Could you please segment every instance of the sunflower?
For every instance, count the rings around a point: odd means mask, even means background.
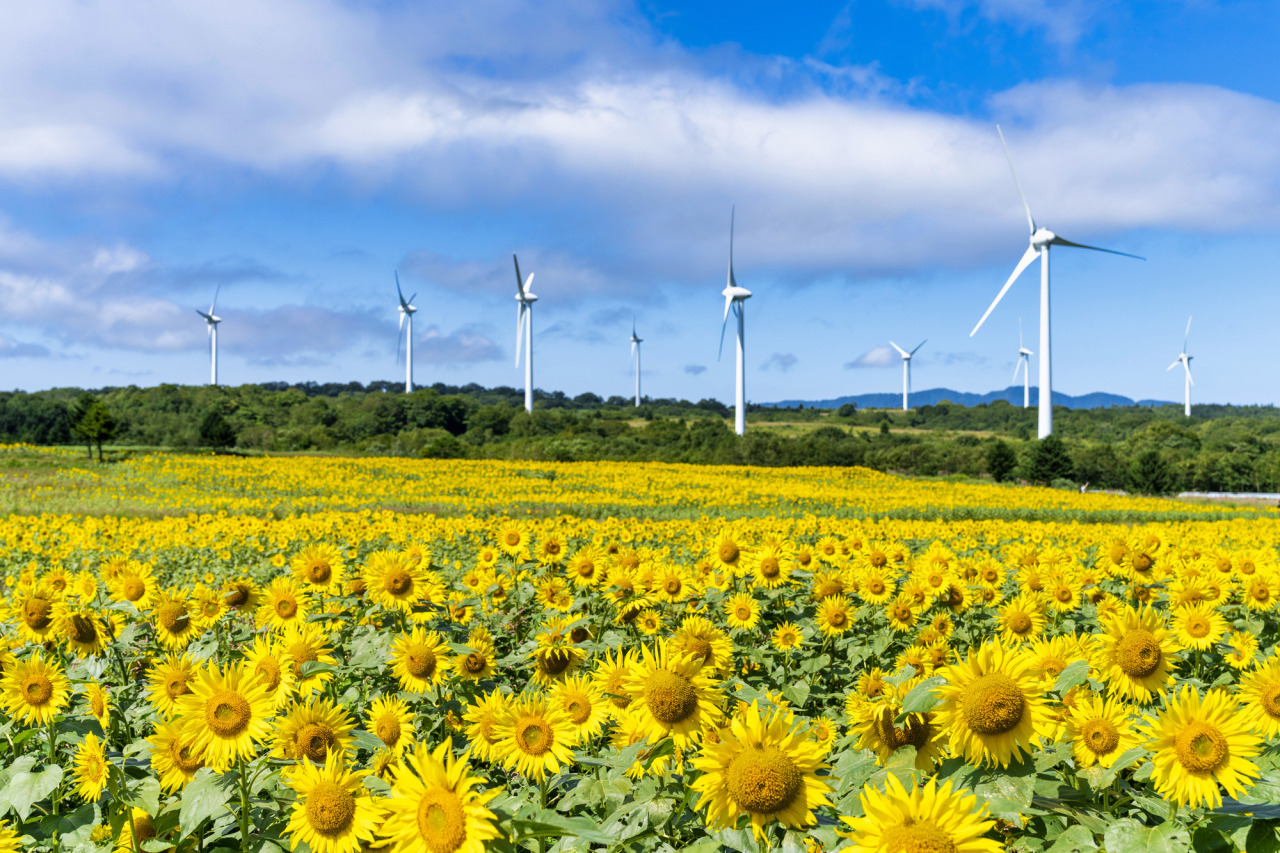
[[[943,757],[941,746],[944,734],[932,713],[910,713],[899,727],[895,722],[901,711],[901,698],[906,694],[889,687],[895,694],[891,699],[887,695],[883,701],[871,702],[858,708],[858,714],[852,721],[852,732],[858,736],[860,748],[875,752],[879,766],[885,766],[898,749],[909,745],[915,749],[914,768],[928,773]]]
[[[24,639],[34,644],[42,644],[55,629],[54,610],[57,598],[52,589],[43,584],[21,586],[10,602],[11,621],[15,622]]]
[[[202,632],[216,624],[226,610],[225,602],[221,593],[201,583],[195,589],[191,596],[194,601],[194,607],[190,608],[192,618],[198,631]]]
[[[1137,610],[1127,605],[1124,610],[1103,623],[1106,633],[1099,637],[1099,651],[1096,664],[1107,685],[1108,692],[1143,703],[1150,701],[1154,695],[1164,695],[1167,686],[1174,682],[1174,668],[1177,645],[1172,633],[1166,628],[1160,615],[1148,605]]]
[[[841,817],[850,829],[838,833],[853,840],[857,851],[948,851],[952,853],[1000,853],[1004,848],[1003,842],[983,837],[996,823],[987,818],[987,807],[973,794],[962,790],[953,792],[951,780],[939,789],[936,778],[930,778],[921,789],[913,783],[908,791],[896,775],[890,774],[886,778],[886,789],[883,793],[867,785],[860,796],[864,817]]]
[[[686,617],[679,627],[667,641],[669,652],[678,657],[687,654],[692,654],[702,662],[721,672],[726,672],[733,667],[733,643],[725,633],[708,620],[700,616],[692,615]]]
[[[801,646],[804,642],[804,638],[800,628],[795,624],[788,621],[777,626],[772,633],[771,640],[774,647],[780,651],[789,652]]]
[[[701,591],[700,584],[687,570],[679,566],[665,566],[656,573],[653,580],[652,593],[657,599],[670,603],[678,603],[686,599],[696,597]]]
[[[101,744],[95,734],[88,733],[77,751],[74,761],[74,775],[77,785],[77,793],[87,802],[96,802],[106,784],[109,766]]]
[[[647,636],[652,636],[658,633],[663,627],[663,617],[658,611],[651,609],[646,609],[638,614],[635,621],[637,627],[641,633]]]
[[[196,679],[197,668],[193,660],[187,655],[170,654],[167,658],[152,668],[148,676],[150,683],[149,699],[152,705],[163,718],[170,719],[176,714],[176,702],[184,695],[190,693],[191,685]]]
[[[572,747],[577,743],[577,734],[574,726],[563,709],[550,704],[543,696],[527,695],[512,706],[508,714],[496,721],[493,727],[492,759],[507,768],[540,783],[549,772],[556,773],[574,763]]]
[[[740,592],[724,601],[724,608],[726,615],[726,623],[731,629],[749,631],[755,629],[759,622],[761,611],[759,603],[748,592]]]
[[[727,727],[717,729],[715,742],[708,740],[691,764],[703,773],[690,787],[701,794],[695,809],[706,808],[708,827],[732,828],[743,814],[749,816],[755,838],[764,839],[766,825],[776,821],[790,828],[799,828],[816,824],[815,809],[831,805],[830,795],[834,790],[825,777],[818,777],[818,771],[827,767],[822,761],[824,750],[807,729],[798,725],[793,714],[782,707],[762,711],[754,701],[744,715],[735,716]]]
[[[583,588],[592,587],[599,583],[607,575],[603,568],[603,553],[593,546],[587,546],[577,551],[568,561],[566,572],[576,586]]]
[[[1253,724],[1254,729],[1268,739],[1274,738],[1280,734],[1280,655],[1273,655],[1243,677],[1239,685],[1238,692],[1239,698],[1244,704],[1244,711]]]
[[[776,542],[761,545],[751,556],[749,561],[752,583],[755,587],[773,589],[784,585],[789,581],[794,565],[789,549]]]
[[[1202,601],[1178,607],[1173,613],[1173,621],[1172,628],[1181,647],[1204,651],[1212,649],[1226,632],[1227,624],[1225,619],[1211,603]]]
[[[368,728],[389,750],[398,753],[403,751],[414,737],[413,716],[404,702],[398,698],[382,696],[373,700],[369,713]]]
[[[306,704],[296,702],[275,724],[273,755],[283,759],[323,764],[331,753],[346,753],[352,749],[354,741],[351,733],[356,724],[347,712],[328,699],[314,698]]]
[[[293,664],[284,646],[265,636],[256,636],[254,640],[253,646],[244,652],[246,664],[252,669],[257,681],[265,687],[274,709],[278,710],[284,706],[293,692],[295,677]]]
[[[287,627],[306,624],[311,608],[310,599],[293,580],[283,577],[278,577],[271,582],[257,611],[257,621],[260,626],[269,626],[273,629],[279,630]]]
[[[425,572],[419,564],[412,562],[403,554],[389,550],[381,550],[368,555],[363,570],[366,593],[375,603],[387,609],[408,613],[425,596],[427,584]]]
[[[499,689],[494,689],[480,698],[476,703],[468,707],[463,716],[463,721],[469,724],[465,730],[471,749],[480,760],[493,761],[493,749],[496,739],[494,728],[497,723],[511,713],[512,705],[506,696]]]
[[[852,627],[853,617],[850,611],[850,603],[844,596],[829,596],[821,601],[818,609],[817,618],[817,624],[827,637],[834,637],[843,635]]]
[[[299,795],[292,808],[287,829],[293,850],[303,841],[313,853],[359,853],[363,842],[374,842],[375,828],[381,815],[379,806],[372,801],[363,783],[366,773],[347,769],[341,753],[331,753],[320,768],[303,763],[284,774],[284,782]]]
[[[110,717],[110,700],[108,690],[97,682],[91,682],[86,689],[86,700],[90,712],[98,721],[105,733]]]
[[[421,628],[415,628],[412,633],[399,635],[393,644],[390,661],[393,675],[398,679],[403,690],[423,694],[429,687],[439,685],[451,667],[451,662],[447,655],[448,649],[438,632],[427,632]]]
[[[699,659],[691,655],[676,657],[670,654],[663,643],[653,647],[641,646],[641,655],[623,682],[633,700],[635,711],[648,734],[649,742],[656,742],[666,736],[671,736],[678,750],[685,748],[691,740],[717,713],[718,684]]]
[[[158,777],[162,788],[167,792],[181,790],[204,764],[201,755],[194,747],[195,737],[182,735],[183,725],[181,721],[159,724],[155,732],[148,740],[151,745],[150,756],[151,765]]]
[[[255,611],[259,603],[259,591],[254,581],[248,578],[241,578],[225,582],[222,592],[224,605],[238,611]]]
[[[192,739],[191,748],[216,772],[223,772],[237,759],[253,757],[256,752],[255,743],[266,739],[270,733],[269,721],[274,712],[264,686],[256,682],[252,671],[245,663],[229,666],[224,673],[212,667],[198,671],[190,691],[177,700],[177,712],[183,725],[182,737]]]
[[[860,674],[856,683],[856,690],[858,694],[869,699],[879,698],[890,687],[885,679],[885,674],[880,667],[875,667]]]
[[[317,542],[306,546],[292,558],[290,566],[294,579],[310,591],[334,593],[338,593],[342,590],[345,579],[345,572],[343,556],[341,550],[332,544]]]
[[[825,598],[844,594],[848,588],[842,572],[835,570],[823,570],[815,573],[811,579],[810,594],[810,601],[818,602]]]
[[[333,649],[328,644],[328,635],[321,626],[313,623],[290,626],[280,635],[280,644],[287,654],[292,666],[295,693],[301,698],[305,698],[321,688],[333,678],[333,673],[326,671],[316,672],[304,677],[302,667],[305,663],[314,662],[336,665],[338,660],[332,655]]]
[[[157,838],[157,832],[150,816],[144,810],[134,807],[128,807],[128,818],[123,821],[115,849],[119,853],[133,853],[141,848],[142,842]]]
[[[1250,726],[1250,719],[1241,712],[1236,698],[1220,690],[1210,690],[1203,699],[1194,687],[1185,684],[1177,695],[1169,697],[1158,716],[1146,716],[1147,749],[1154,753],[1152,778],[1159,793],[1176,804],[1217,808],[1222,804],[1219,783],[1233,797],[1238,797],[1260,775],[1257,766],[1248,759],[1259,754],[1262,742]]]
[[[1224,656],[1224,660],[1233,668],[1239,670],[1244,670],[1252,665],[1258,650],[1258,640],[1253,634],[1243,631],[1233,631],[1228,637],[1226,642],[1230,649]]]
[[[588,740],[600,732],[605,722],[610,716],[609,703],[593,679],[586,676],[577,675],[567,678],[550,690],[547,701],[552,707],[556,707],[564,712],[575,731],[577,740],[581,742]]]
[[[497,544],[501,551],[514,559],[519,560],[527,554],[530,538],[527,529],[518,523],[508,521],[501,526],[496,536]]]
[[[1016,597],[1000,608],[999,624],[1001,629],[1000,639],[1011,645],[1032,639],[1043,631],[1045,619],[1039,596],[1022,594]]]
[[[883,605],[893,597],[896,591],[896,587],[890,570],[883,568],[869,568],[862,573],[858,594],[864,603],[875,605]]]
[[[39,653],[29,659],[15,663],[11,671],[0,683],[4,704],[10,714],[33,726],[47,724],[68,705],[69,697],[69,683],[60,666],[54,661],[45,661]]]
[[[607,650],[599,660],[593,678],[603,697],[607,699],[606,709],[615,720],[631,706],[632,700],[625,685],[627,677],[636,663],[636,656],[633,650],[618,649],[615,654]]]
[[[1130,708],[1119,700],[1112,698],[1105,701],[1099,696],[1091,696],[1071,709],[1065,720],[1065,738],[1071,741],[1073,758],[1077,767],[1087,767],[1097,764],[1109,769],[1119,756],[1129,750],[1141,746],[1142,740],[1130,719]]]
[[[460,677],[477,682],[494,676],[495,672],[494,663],[496,655],[495,649],[491,641],[481,638],[473,638],[468,641],[468,649],[466,654],[459,653],[455,660],[454,672]]]
[[[117,600],[132,602],[140,611],[148,608],[158,589],[149,565],[131,561],[125,571],[121,574],[112,587],[113,594]]]
[[[714,552],[714,559],[719,566],[728,571],[738,573],[743,563],[744,555],[743,549],[734,531],[727,530],[722,532],[718,539]]]
[[[916,605],[911,597],[905,594],[900,594],[892,601],[887,603],[885,612],[890,626],[897,632],[904,633],[911,631],[914,627],[917,619]]]
[[[199,630],[190,610],[190,603],[185,594],[172,592],[165,590],[157,595],[152,608],[157,638],[167,649],[181,651],[195,639]]]
[[[1028,656],[1004,646],[997,641],[988,640],[975,650],[971,650],[966,660],[945,667],[940,673],[948,682],[935,690],[941,701],[937,711],[939,723],[948,734],[950,750],[957,755],[963,755],[968,763],[977,765],[984,761],[1004,768],[1024,752],[1030,752],[1033,740],[1045,733],[1046,713],[1038,676]]]
[[[395,846],[388,853],[483,853],[489,841],[504,837],[495,825],[496,817],[486,806],[501,790],[495,789],[482,792],[476,789],[484,780],[470,774],[469,752],[456,759],[447,740],[433,751],[420,743],[412,755],[405,756],[403,765],[393,769],[390,797],[387,801],[388,817],[379,832],[379,836]]]
[[[103,654],[104,642],[108,640],[103,620],[90,608],[83,605],[73,605],[63,599],[54,605],[54,631],[73,652],[81,656]]]
[[[1257,612],[1265,612],[1274,609],[1277,598],[1280,594],[1280,584],[1274,576],[1259,573],[1248,577],[1242,585],[1243,600],[1249,610]]]

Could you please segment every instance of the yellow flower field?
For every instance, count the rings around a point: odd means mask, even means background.
[[[1276,653],[1280,513],[1114,496],[904,479],[860,469],[756,469],[636,464],[146,455],[102,468],[58,468],[56,451],[6,447],[0,453],[51,460],[39,478],[14,468],[0,480],[0,494],[17,512],[0,518],[0,675],[0,850],[274,851],[687,850],[1049,851],[1280,850],[1280,654]],[[93,512],[46,512],[73,502]]]

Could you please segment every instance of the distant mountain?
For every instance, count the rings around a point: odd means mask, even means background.
[[[980,394],[962,392],[941,388],[913,391],[910,397],[912,407],[931,405],[947,400],[956,405],[973,406],[1003,400],[1020,407],[1023,400],[1023,387],[1011,386],[1006,389]],[[795,408],[802,405],[806,408],[836,408],[846,403],[852,403],[861,408],[900,408],[902,399],[901,393],[869,393],[822,400],[785,400],[765,405],[783,408]],[[1137,401],[1121,395],[1099,392],[1075,396],[1057,392],[1053,398],[1054,404],[1076,409],[1105,408],[1123,406],[1149,406],[1182,405],[1176,402],[1145,399]],[[1033,387],[1030,391],[1031,406],[1038,405],[1038,389]]]

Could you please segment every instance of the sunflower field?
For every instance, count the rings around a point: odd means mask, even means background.
[[[758,469],[637,464],[146,456],[98,469],[57,469],[57,451],[0,447],[0,583],[0,850],[474,853],[481,851],[884,851],[888,853],[1280,851],[1280,513],[1038,489],[905,480],[860,469]],[[51,469],[34,476],[4,461],[47,458]]]

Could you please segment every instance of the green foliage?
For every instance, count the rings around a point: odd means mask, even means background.
[[[1132,463],[1129,474],[1129,488],[1136,493],[1154,495],[1164,494],[1172,490],[1173,477],[1168,463],[1157,449],[1149,449],[1136,458]]]
[[[236,430],[217,409],[210,409],[201,420],[199,428],[199,435],[200,441],[203,446],[222,449],[234,446],[236,439]]]
[[[989,445],[985,456],[987,471],[996,482],[1002,482],[1008,479],[1017,466],[1017,456],[1011,447],[1004,441],[997,439]]]
[[[1074,472],[1074,465],[1064,442],[1057,435],[1049,435],[1036,443],[1027,462],[1024,478],[1033,483],[1048,485],[1057,480],[1070,478]]]

